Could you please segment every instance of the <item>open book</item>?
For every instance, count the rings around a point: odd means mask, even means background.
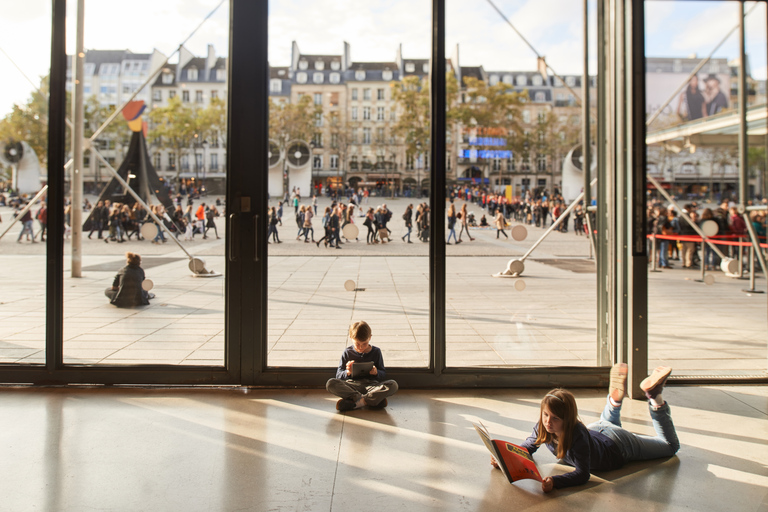
[[[480,436],[485,445],[497,461],[502,471],[511,483],[518,480],[525,479],[533,479],[541,482],[542,478],[533,459],[526,449],[511,443],[500,440],[492,440],[488,431],[482,423],[478,424],[472,422],[473,426]]]

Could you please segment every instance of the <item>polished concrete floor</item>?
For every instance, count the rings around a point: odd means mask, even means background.
[[[336,413],[332,397],[322,390],[223,389],[201,390],[114,388],[0,388],[0,478],[2,511],[140,511],[380,511],[594,511],[768,511],[768,387],[674,387],[663,394],[670,403],[682,447],[674,458],[629,465],[618,471],[594,475],[587,485],[543,494],[538,483],[529,480],[511,484],[488,464],[488,454],[469,422],[480,418],[495,437],[517,442],[526,437],[537,418],[539,399],[546,390],[403,390],[391,398],[388,409]],[[646,402],[626,400],[623,411],[624,427],[637,432],[652,433]],[[603,407],[605,389],[576,389],[582,421],[593,422]],[[544,449],[534,455],[544,475],[568,471]]]

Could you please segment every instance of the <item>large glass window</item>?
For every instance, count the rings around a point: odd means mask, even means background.
[[[215,81],[218,68],[227,68],[229,14],[226,2],[216,9],[192,38],[186,39],[215,6],[199,6],[186,9],[185,23],[158,7],[156,12],[126,10],[116,26],[112,16],[96,4],[86,3],[85,39],[90,42],[84,53],[85,62],[140,60],[148,65],[134,72],[137,94],[112,108],[95,96],[84,96],[84,137],[109,143],[86,152],[90,165],[80,167],[81,184],[70,170],[67,174],[67,200],[64,266],[64,363],[84,365],[126,365],[149,364],[224,366],[224,356],[225,176],[218,168],[219,158],[226,159],[227,100],[200,89]],[[153,91],[169,87],[183,94],[155,103]],[[107,22],[114,26],[101,40],[88,38]],[[68,34],[67,55],[76,55],[74,34]],[[149,153],[159,155],[154,162],[169,162],[165,168],[146,158]],[[68,158],[74,159],[73,169],[78,169],[77,156],[68,149]],[[158,24],[158,31],[147,27],[147,18]],[[106,122],[116,108],[123,110],[110,122]],[[175,77],[170,84],[162,76]],[[194,102],[190,102],[190,90],[194,91]],[[181,40],[185,47],[176,51]],[[74,84],[67,85],[74,95]],[[135,26],[146,27],[137,33]]]
[[[306,55],[334,56],[334,61],[344,61],[346,40],[353,59],[337,83],[307,86],[298,81],[292,82],[290,102],[280,103],[270,98],[270,140],[281,153],[269,170],[269,206],[273,216],[269,247],[268,366],[273,367],[335,367],[348,340],[347,330],[352,320],[367,320],[373,329],[373,343],[383,350],[386,364],[391,367],[427,367],[429,360],[428,224],[418,228],[419,211],[429,206],[429,199],[417,193],[416,177],[427,178],[429,171],[423,166],[407,173],[403,170],[406,148],[420,141],[425,148],[430,109],[421,104],[417,119],[399,123],[382,119],[385,109],[408,111],[413,100],[424,98],[417,90],[426,84],[426,75],[406,83],[397,75],[390,90],[403,92],[388,99],[384,92],[391,84],[381,74],[381,68],[398,69],[392,58],[401,46],[411,57],[425,59],[429,54],[430,2],[409,6],[409,22],[425,29],[413,32],[395,23],[348,32],[342,37],[330,29],[336,24],[331,1],[315,5],[312,24],[295,24],[295,12],[288,2],[270,1],[270,35],[269,45],[270,65],[291,66],[292,48],[298,63]],[[332,144],[328,148],[309,145],[316,115],[328,120],[319,127]],[[373,119],[371,106],[351,106],[356,99],[371,100],[374,90],[382,113]],[[397,135],[392,140],[373,136],[373,128],[383,126]],[[315,104],[304,99],[309,92],[337,99]],[[400,16],[399,5],[383,6],[382,16]],[[370,9],[366,4],[356,5],[346,16],[364,15]],[[403,216],[410,204],[409,216],[410,236]],[[387,155],[381,164],[372,165],[378,154]],[[331,162],[325,168],[317,162]]]
[[[588,202],[581,198],[584,180],[579,159],[581,127],[564,124],[559,119],[579,111],[579,106],[561,106],[543,101],[533,106],[526,88],[530,74],[520,72],[535,67],[537,54],[522,41],[492,7],[447,1],[447,48],[458,47],[449,60],[446,93],[448,114],[447,141],[447,162],[446,233],[434,234],[446,242],[446,349],[448,366],[526,367],[531,366],[594,366],[598,365],[595,262],[585,221]],[[536,29],[517,25],[552,68],[545,72],[576,75],[583,73],[583,15],[581,2],[560,1],[557,9],[569,15],[556,18],[541,16]],[[472,31],[462,22],[469,16],[481,16],[486,26],[498,27],[498,36]],[[523,161],[519,167],[501,165],[502,159]],[[519,87],[510,88],[511,81],[497,78],[514,76]],[[508,9],[513,24],[519,22],[513,9]],[[487,47],[506,48],[498,52],[487,52]],[[586,90],[576,87],[576,92],[583,98]],[[564,46],[575,50],[564,54]]]
[[[765,245],[766,167],[765,122],[766,4],[745,2],[747,131],[746,170],[741,169],[739,134],[740,114],[740,87],[739,2],[677,2],[664,3],[646,2],[647,19],[657,20],[646,28],[646,111],[648,127],[647,164],[647,191],[648,251],[651,262],[648,271],[649,367],[673,363],[678,375],[752,376],[765,374],[766,323],[765,274],[758,255],[766,253],[766,248],[753,246],[748,226],[752,227],[760,242]],[[661,27],[678,19],[710,19],[706,36],[692,25],[674,36]]]
[[[11,13],[0,20],[0,27],[6,38],[15,44],[3,48],[4,57],[0,62],[0,72],[4,78],[0,98],[0,221],[0,294],[3,298],[0,302],[0,363],[45,364],[46,256],[47,194],[45,190],[48,149],[48,101],[50,69],[51,2],[41,4],[39,11],[29,16]]]

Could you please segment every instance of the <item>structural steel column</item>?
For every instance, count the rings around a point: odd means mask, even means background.
[[[74,127],[72,135],[73,164],[71,169],[71,277],[82,277],[82,223],[83,167],[84,125],[83,96],[84,92],[84,0],[77,0],[76,48],[74,57],[74,90],[73,107]]]
[[[445,48],[445,0],[432,0],[432,42],[430,68],[430,110],[431,114],[430,137],[431,156],[430,161],[430,179],[431,195],[430,222],[431,226],[430,243],[430,357],[433,372],[439,376],[446,367],[445,325],[446,269],[444,232],[445,234],[446,160],[446,71]]]

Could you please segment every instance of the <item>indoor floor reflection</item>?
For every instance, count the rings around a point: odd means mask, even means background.
[[[469,422],[480,418],[495,437],[520,442],[529,434],[539,412],[539,401],[545,390],[402,390],[390,399],[388,408],[337,413],[334,408],[335,399],[323,390],[259,390],[67,389],[21,388],[0,390],[0,440],[5,448],[0,467],[4,487],[2,510],[232,510],[421,511],[590,510],[594,512],[622,510],[764,510],[768,493],[765,463],[768,458],[768,388],[756,386],[720,387],[672,387],[665,389],[682,447],[675,458],[631,464],[617,471],[593,475],[588,484],[544,495],[538,483],[528,479],[510,485],[500,472],[490,467],[488,453]],[[624,428],[643,433],[652,432],[645,401],[626,400],[623,409]],[[576,389],[582,421],[596,421],[604,404],[606,389]],[[543,476],[568,471],[544,448],[534,455]]]

